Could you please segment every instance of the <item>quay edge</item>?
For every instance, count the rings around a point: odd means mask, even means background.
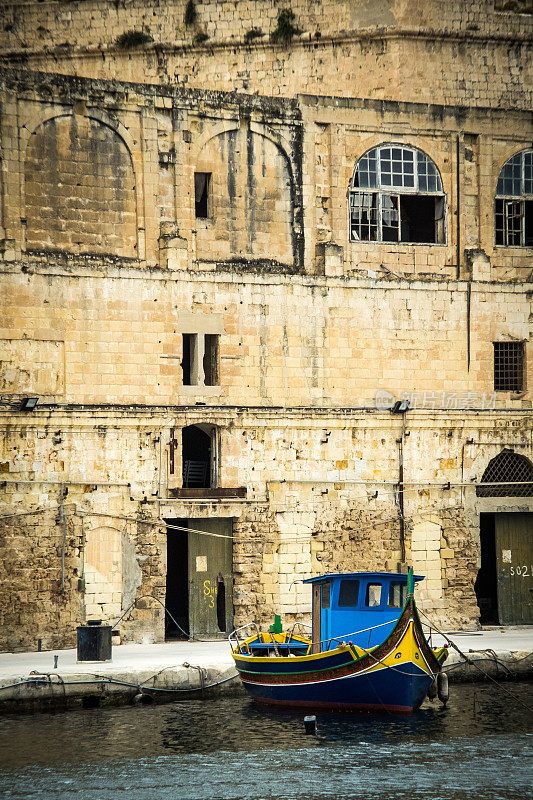
[[[185,643],[162,645],[124,645],[113,648],[113,661],[76,663],[76,650],[0,655],[0,713],[12,713],[58,709],[120,705],[136,702],[168,702],[196,698],[210,701],[221,696],[238,695],[244,692],[234,668],[227,642]],[[450,683],[525,680],[533,679],[533,629],[520,629],[506,632],[463,633],[455,637],[457,645],[468,661],[451,648],[445,667]],[[53,669],[54,655],[58,655],[58,667]]]

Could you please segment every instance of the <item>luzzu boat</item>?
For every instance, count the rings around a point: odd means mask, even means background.
[[[303,582],[312,584],[312,623],[311,636],[304,635],[302,623],[295,623],[289,631],[282,632],[279,616],[267,632],[260,632],[254,622],[236,630],[229,637],[235,664],[247,692],[256,700],[271,705],[317,709],[353,711],[383,710],[410,713],[421,705],[447,656],[447,647],[432,648],[425,637],[414,600],[414,582],[422,580],[422,576],[413,576],[411,569],[408,574],[377,572],[326,574]]]

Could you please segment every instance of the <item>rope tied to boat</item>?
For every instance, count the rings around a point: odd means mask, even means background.
[[[525,708],[533,713],[533,707],[522,700],[512,692],[502,685],[486,671],[479,667],[475,660],[471,658],[461,650],[449,636],[434,625],[428,615],[419,609],[418,608],[418,613],[426,618],[434,630],[445,639],[452,648],[463,658],[465,662],[477,669],[484,677],[491,681],[502,691],[511,697]]]

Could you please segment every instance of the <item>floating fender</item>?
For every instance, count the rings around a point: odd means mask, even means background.
[[[151,704],[155,701],[152,696],[148,694],[140,692],[134,696],[132,701],[134,705],[147,705]]]
[[[437,679],[435,678],[431,684],[428,690],[427,695],[428,699],[433,700],[437,697]]]
[[[446,673],[440,672],[437,677],[437,691],[439,699],[445,706],[449,698],[449,688],[448,677]]]

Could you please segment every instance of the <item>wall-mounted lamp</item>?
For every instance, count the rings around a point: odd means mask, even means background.
[[[391,409],[391,413],[396,414],[400,413],[404,413],[409,410],[410,406],[409,400],[405,399],[401,400],[395,402]]]
[[[20,410],[25,411],[33,411],[38,403],[38,397],[24,397],[21,402]]]

